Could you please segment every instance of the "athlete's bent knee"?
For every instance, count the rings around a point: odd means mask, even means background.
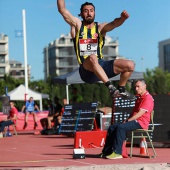
[[[135,63],[131,60],[127,60],[127,67],[129,71],[134,71],[135,65]]]

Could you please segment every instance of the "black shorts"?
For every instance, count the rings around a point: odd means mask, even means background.
[[[92,84],[98,81],[101,81],[94,73],[85,69],[81,63],[79,70],[80,76],[83,81],[87,83]],[[106,74],[109,77],[107,78],[111,78],[117,76],[117,74],[115,74],[113,70],[113,66],[114,60],[104,61],[106,60],[100,59],[98,61],[101,66],[104,70]]]

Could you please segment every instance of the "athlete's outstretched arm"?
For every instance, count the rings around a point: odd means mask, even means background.
[[[71,26],[72,26],[76,27],[79,21],[79,19],[75,17],[66,9],[65,5],[65,1],[63,0],[57,0],[57,4],[58,10],[63,17],[66,22]]]
[[[124,22],[129,16],[129,15],[125,10],[121,13],[121,17],[117,18],[115,18],[112,22],[105,24],[101,30],[102,35],[104,35],[104,37],[106,33],[113,30],[115,28],[121,26]]]

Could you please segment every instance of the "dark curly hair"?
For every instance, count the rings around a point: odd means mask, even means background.
[[[82,13],[84,6],[89,5],[93,6],[95,11],[95,6],[92,4],[94,3],[86,2],[85,3],[81,5],[80,12],[81,13]],[[78,16],[81,16],[79,13]]]

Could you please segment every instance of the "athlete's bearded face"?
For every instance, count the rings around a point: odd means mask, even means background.
[[[90,5],[86,5],[86,7],[85,5],[82,11],[81,16],[82,17],[84,22],[88,24],[90,24],[94,22],[95,16],[95,12],[94,7]]]

